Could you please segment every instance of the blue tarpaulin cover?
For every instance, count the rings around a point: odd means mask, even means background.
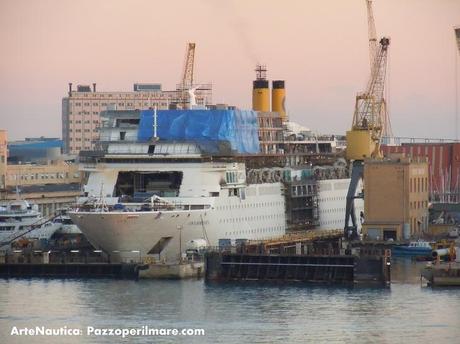
[[[157,110],[157,135],[160,139],[167,140],[204,142],[207,143],[212,142],[227,141],[231,146],[231,148],[239,153],[259,153],[258,127],[257,116],[256,112],[248,110]],[[153,136],[153,110],[142,110],[140,114],[140,121],[138,133],[138,140],[144,142],[150,140]]]

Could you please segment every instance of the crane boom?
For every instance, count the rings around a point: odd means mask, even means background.
[[[194,62],[195,48],[196,44],[188,42],[186,48],[186,52],[183,71],[181,78],[180,84],[177,85],[178,95],[179,101],[178,102],[182,108],[186,108],[189,102],[188,95],[189,97],[189,92],[193,87]]]
[[[374,66],[373,66],[377,52],[377,39],[375,23],[373,14],[372,5],[372,0],[366,0],[367,11],[368,25],[369,48],[370,65],[371,73]]]
[[[374,18],[373,13],[372,4],[372,0],[365,0],[366,2],[367,11],[368,27],[368,31],[370,66],[371,76],[374,72],[373,69],[375,66],[375,60],[378,53],[378,43]],[[382,126],[383,124],[382,136],[390,138],[393,136],[390,119],[386,111],[383,119]]]
[[[185,91],[186,90],[192,87],[193,83],[194,62],[195,50],[195,43],[188,43],[187,46],[186,55],[184,65],[184,69],[182,79],[181,81],[182,87]]]

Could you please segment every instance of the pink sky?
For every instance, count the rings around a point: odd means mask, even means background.
[[[127,0],[121,1],[71,0],[0,0],[0,128],[7,129],[12,140],[30,136],[61,136],[61,98],[66,95],[68,82],[87,84],[96,82],[99,90],[132,90],[133,82],[161,82],[164,89],[174,89],[182,70],[186,41],[197,42],[195,78],[198,82],[212,82],[214,86],[214,101],[237,105],[242,108],[249,108],[251,103],[251,85],[255,63],[262,62],[269,67],[269,79],[286,79],[288,111],[291,119],[318,132],[342,134],[350,127],[356,91],[363,91],[369,72],[365,0],[236,0],[232,1],[206,0]],[[378,34],[391,36],[389,105],[393,130],[396,136],[455,138],[455,63],[460,63],[454,40],[453,27],[460,24],[460,0],[374,0],[374,12]]]

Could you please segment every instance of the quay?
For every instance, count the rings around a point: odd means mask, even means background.
[[[28,278],[32,277],[49,278],[103,278],[126,279],[138,279],[138,264],[114,263],[5,263],[0,265],[0,278]]]
[[[16,252],[0,255],[0,278],[29,278],[33,277],[46,278],[103,278],[126,279],[138,279],[139,264],[135,263],[114,263],[99,254],[92,252],[72,252],[57,251],[50,253],[52,251],[47,251],[43,252],[34,250],[25,250],[27,251]]]
[[[343,240],[343,230],[317,230],[313,231],[290,233],[276,239],[257,241],[244,241],[235,246],[226,246],[215,248],[210,248],[205,252],[204,259],[186,260],[176,263],[146,261],[140,260],[127,263],[111,262],[110,257],[99,250],[41,251],[31,249],[15,250],[8,254],[0,254],[0,277],[6,278],[13,277],[84,278],[165,279],[199,278],[203,276],[209,281],[218,281],[222,282],[238,280],[251,281],[296,281],[310,283],[367,285],[388,285],[391,280],[390,251],[386,245],[347,242]]]
[[[428,286],[435,287],[446,287],[450,286],[455,287],[460,287],[460,262],[449,262],[447,263],[429,264],[421,270],[421,278],[423,278],[428,282]]]

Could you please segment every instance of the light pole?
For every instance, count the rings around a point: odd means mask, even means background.
[[[179,262],[183,261],[182,260],[182,234],[181,236],[182,232],[182,227],[181,225],[177,225],[177,229],[179,230]]]

